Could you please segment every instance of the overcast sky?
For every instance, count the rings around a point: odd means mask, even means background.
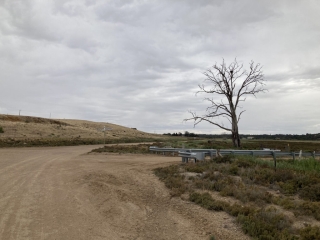
[[[251,60],[262,65],[268,91],[247,99],[241,106],[246,110],[239,124],[240,134],[269,134],[282,133],[293,134],[320,133],[320,2],[316,0],[259,1],[251,0],[224,1],[220,0],[135,0],[0,0],[0,113],[22,115],[57,118],[80,119],[113,123],[153,133],[177,132],[220,133],[226,132],[209,124],[201,124],[193,128],[193,122],[184,123],[183,119],[190,117],[189,109],[202,115],[209,103],[202,100],[209,95],[195,94],[204,79],[203,72],[223,59],[229,64],[236,58],[246,69]]]

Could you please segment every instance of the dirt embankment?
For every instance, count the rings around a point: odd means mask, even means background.
[[[150,155],[126,154],[99,154],[93,153],[85,154],[95,147],[89,146],[77,147],[39,148],[6,148],[0,149],[0,239],[137,239],[209,239],[211,235],[218,239],[248,239],[235,223],[233,218],[222,212],[211,212],[179,198],[171,198],[168,190],[151,171],[155,168],[180,162],[179,158]]]
[[[49,119],[36,117],[7,115],[0,115],[0,125],[3,131],[0,135],[0,147],[21,146],[57,146],[72,145],[95,144],[101,144],[105,141],[106,143],[129,142],[139,142],[154,139],[162,139],[161,135],[150,134],[138,130],[134,128],[125,127],[110,123],[96,122],[81,120],[59,119]],[[105,135],[103,130],[106,127]]]

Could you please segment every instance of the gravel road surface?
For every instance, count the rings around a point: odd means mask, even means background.
[[[86,154],[98,146],[77,146],[73,147],[5,148],[0,150],[0,239],[6,240],[33,239],[67,239],[92,239],[96,240],[105,239],[133,239],[137,240],[148,239],[210,239],[211,235],[218,239],[249,239],[237,226],[234,219],[223,212],[210,212],[180,198],[171,198],[169,192],[153,173],[152,168],[178,163],[181,158],[152,155],[124,154]]]

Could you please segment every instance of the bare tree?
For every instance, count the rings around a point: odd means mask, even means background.
[[[237,113],[238,108],[241,108],[240,103],[246,100],[247,95],[251,95],[256,96],[257,93],[266,91],[263,76],[262,68],[260,64],[256,64],[252,61],[250,62],[248,71],[243,68],[243,64],[239,64],[236,59],[228,66],[227,66],[224,60],[221,64],[216,64],[202,74],[207,78],[203,81],[210,83],[210,87],[207,88],[204,84],[199,85],[200,90],[196,93],[206,93],[214,95],[210,98],[208,96],[203,100],[210,101],[211,106],[207,107],[205,115],[200,116],[195,113],[197,112],[188,111],[192,114],[192,118],[185,119],[185,121],[194,120],[194,126],[203,121],[208,122],[220,128],[231,132],[234,147],[240,147],[240,139],[238,126],[241,116],[246,110],[243,110]],[[231,127],[225,127],[223,123],[219,123],[217,118],[224,117],[230,122]],[[217,95],[222,97],[221,101],[216,101],[213,97],[216,97]]]

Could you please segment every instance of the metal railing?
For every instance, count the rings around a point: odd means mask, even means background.
[[[209,156],[211,157],[221,155],[221,156],[228,155],[240,155],[261,156],[270,156],[276,159],[276,157],[280,157],[291,156],[294,160],[297,156],[300,157],[311,157],[315,158],[316,156],[320,156],[320,153],[312,152],[301,152],[303,151],[295,152],[282,152],[279,150],[242,150],[224,149],[218,150],[220,149],[196,149],[174,148],[162,148],[151,146],[149,150],[156,153],[162,153],[163,155],[166,153],[172,153],[174,156],[174,153],[178,153],[180,157],[186,157],[191,156],[188,158],[194,158],[195,154],[189,154],[192,153],[203,153],[204,157]],[[200,160],[202,159],[198,159],[196,160]]]

